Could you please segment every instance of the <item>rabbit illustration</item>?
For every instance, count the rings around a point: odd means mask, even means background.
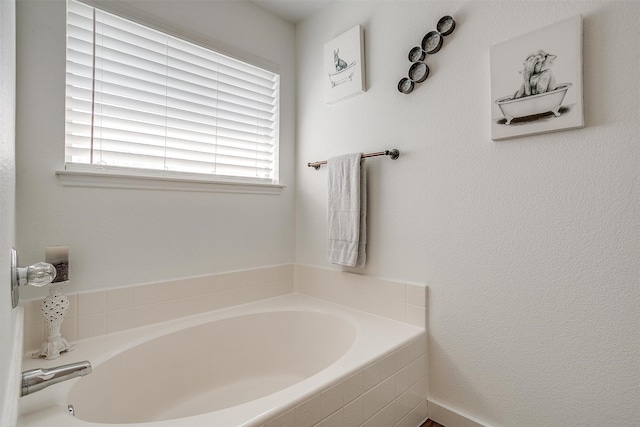
[[[523,64],[524,68],[521,73],[523,76],[523,83],[513,96],[512,99],[522,98],[523,97],[543,93],[557,89],[557,86],[555,78],[550,68],[557,57],[542,50],[533,54],[529,55]]]
[[[335,67],[337,72],[347,68],[348,64],[343,60],[339,58],[338,53],[339,53],[339,49],[335,50],[334,51],[334,61]]]

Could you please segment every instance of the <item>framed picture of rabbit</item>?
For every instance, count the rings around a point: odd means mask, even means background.
[[[324,68],[323,77],[325,88],[325,98],[327,103],[331,104],[346,98],[365,92],[364,41],[362,26],[358,25],[326,43],[324,47]]]
[[[498,140],[543,133],[584,127],[582,83],[582,15],[573,17],[517,38],[490,47],[491,89],[491,136],[493,140]]]

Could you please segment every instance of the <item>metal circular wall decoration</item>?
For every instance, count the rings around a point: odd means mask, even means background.
[[[409,79],[410,78],[404,77],[406,78],[402,78],[398,84],[398,89],[401,93],[408,94],[412,92],[414,88],[414,82]]]
[[[419,46],[415,46],[417,47],[412,48],[409,53],[408,56],[409,61],[413,63],[418,61],[422,61],[423,60],[425,56],[425,51]]]
[[[422,40],[421,46],[424,51],[428,54],[434,54],[438,52],[442,46],[443,42],[443,37],[436,31],[431,31],[426,34]]]
[[[451,16],[443,16],[438,22],[436,27],[438,32],[443,36],[447,36],[451,34],[454,30],[456,25],[455,22]]]
[[[412,92],[416,84],[425,81],[429,75],[429,66],[424,62],[426,55],[432,55],[438,52],[443,45],[444,37],[449,35],[454,31],[456,24],[452,17],[447,15],[442,17],[438,22],[435,31],[428,32],[423,38],[420,45],[413,48],[409,51],[408,58],[412,64],[408,71],[408,77],[405,77],[400,80],[397,87],[399,92],[407,94]]]
[[[415,62],[410,68],[408,73],[410,80],[416,83],[420,83],[424,81],[428,77],[429,73],[429,67],[423,62]]]

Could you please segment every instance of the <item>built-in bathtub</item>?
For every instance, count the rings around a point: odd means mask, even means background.
[[[419,425],[426,415],[427,373],[426,334],[424,329],[298,294],[288,294],[283,296],[79,341],[75,350],[54,361],[24,359],[23,370],[39,367],[45,368],[82,360],[92,361],[93,373],[85,377],[58,384],[22,398],[19,426],[48,427],[67,427],[112,424],[155,427],[182,426],[211,426],[222,427],[295,425],[299,427],[328,424],[340,421],[339,425],[355,427],[369,420],[380,420],[379,425]],[[73,405],[75,417],[68,413],[68,405]]]

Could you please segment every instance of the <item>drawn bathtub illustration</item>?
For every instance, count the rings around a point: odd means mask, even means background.
[[[512,99],[513,95],[506,96],[498,99],[494,102],[497,104],[506,120],[506,125],[510,125],[513,119],[551,112],[557,117],[561,116],[560,109],[567,91],[572,85],[572,83],[563,83],[558,85],[555,90],[540,94],[532,95],[520,98]]]
[[[331,84],[332,88],[343,83],[350,81],[352,81],[355,70],[356,61],[353,61],[344,68],[337,72],[328,74]]]

